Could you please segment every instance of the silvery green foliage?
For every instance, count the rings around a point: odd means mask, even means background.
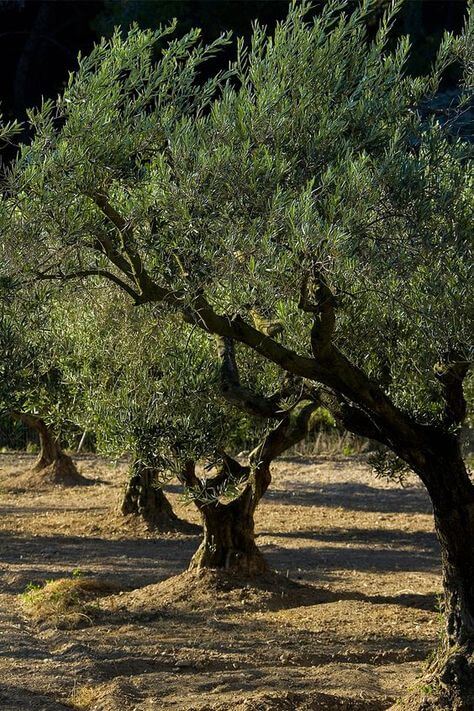
[[[40,416],[49,424],[54,425],[55,434],[66,437],[75,431],[75,423],[71,417],[73,404],[72,393],[68,388],[60,368],[60,364],[55,358],[55,350],[48,321],[48,309],[38,305],[35,301],[29,302],[18,298],[10,285],[6,293],[0,287],[0,416],[9,417],[12,412],[17,411]]]
[[[12,141],[12,139],[20,133],[22,129],[20,124],[17,120],[9,121],[5,121],[0,111],[0,147],[3,143]]]
[[[369,455],[368,461],[371,467],[376,476],[393,481],[403,486],[406,482],[406,478],[410,471],[410,469],[405,462],[386,449],[378,448]]]
[[[390,395],[394,403],[424,421],[438,420],[442,399],[432,366],[453,348],[463,358],[472,359],[472,289],[470,285],[473,199],[472,145],[425,115],[420,107],[436,93],[444,67],[459,58],[473,64],[466,50],[472,36],[472,18],[462,38],[445,35],[431,76],[413,79],[404,73],[410,45],[406,37],[390,50],[388,40],[399,2],[388,10],[373,40],[366,36],[366,18],[373,4],[370,0],[350,15],[343,13],[345,3],[331,0],[313,21],[305,21],[306,4],[295,4],[271,38],[256,24],[250,47],[240,43],[237,60],[228,73],[202,83],[198,67],[220,46],[200,47],[197,31],[170,42],[155,60],[155,49],[169,31],[142,32],[135,28],[124,40],[117,34],[84,58],[61,96],[29,114],[35,139],[23,148],[16,169],[7,178],[9,222],[3,238],[10,268],[60,275],[109,265],[97,246],[97,236],[117,233],[93,198],[104,193],[121,217],[149,275],[190,304],[200,291],[219,312],[246,314],[253,308],[284,323],[284,342],[300,353],[309,352],[309,317],[297,308],[302,275],[316,262],[338,298],[336,344]]]
[[[100,282],[93,288],[78,294],[76,290],[63,291],[60,298],[51,303],[52,322],[51,335],[57,360],[68,388],[73,394],[75,420],[86,430],[95,434],[99,452],[115,457],[127,453],[159,471],[163,479],[175,474],[189,458],[212,461],[218,451],[238,446],[246,436],[253,442],[262,430],[260,425],[226,405],[220,394],[218,365],[214,340],[196,329],[189,328],[184,332],[177,319],[163,320],[156,317],[152,308],[136,310],[125,297],[119,298],[112,288],[100,288]],[[242,375],[262,389],[269,388],[279,379],[271,368],[262,369],[256,377],[251,356],[242,363]]]

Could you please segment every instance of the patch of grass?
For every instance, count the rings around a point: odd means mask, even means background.
[[[71,706],[79,711],[87,711],[98,701],[100,694],[100,687],[95,686],[83,685],[85,686],[75,687],[68,701]]]
[[[97,597],[118,592],[118,587],[114,584],[107,581],[91,578],[86,578],[78,575],[74,577],[46,581],[44,585],[29,584],[21,597],[23,606],[27,613],[37,622],[64,629],[71,629],[92,624],[99,607]]]

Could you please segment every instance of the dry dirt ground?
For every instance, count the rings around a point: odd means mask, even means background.
[[[116,505],[126,477],[126,463],[114,466],[100,459],[80,458],[79,471],[97,482],[87,487],[28,489],[24,473],[33,463],[29,456],[0,455],[0,710],[5,711],[84,709],[91,711],[152,711],[172,709],[208,711],[286,709],[375,711],[389,708],[395,699],[412,688],[440,634],[439,596],[440,592],[439,557],[427,495],[414,484],[405,489],[376,479],[363,462],[349,459],[295,458],[280,461],[274,470],[274,481],[257,513],[258,544],[280,577],[265,581],[259,588],[237,580],[232,590],[213,574],[194,579],[183,573],[200,536],[179,534],[151,534],[116,514]],[[28,584],[79,575],[117,584],[117,592],[98,598],[91,611],[76,625],[58,625],[48,618],[35,622],[25,609],[23,592]],[[170,486],[169,495],[181,517],[198,522],[193,506],[182,502],[178,487]]]

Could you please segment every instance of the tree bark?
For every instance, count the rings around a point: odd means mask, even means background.
[[[73,460],[62,449],[59,442],[43,419],[37,416],[19,412],[12,412],[12,417],[22,422],[33,430],[37,432],[40,444],[40,452],[37,460],[33,467],[33,472],[44,473],[45,477],[51,479],[51,483],[66,485],[65,486],[83,483],[86,481],[79,473]]]
[[[244,466],[235,460],[224,454],[222,468],[216,476],[208,479],[204,482],[195,476],[194,463],[189,462],[181,479],[195,494],[194,502],[200,512],[203,528],[203,541],[190,562],[189,570],[199,570],[207,568],[216,569],[248,576],[256,576],[268,572],[269,568],[255,541],[254,513],[260,499],[270,482],[269,468]],[[244,481],[244,490],[229,503],[223,503],[220,496],[229,485],[233,485]]]
[[[151,468],[136,462],[132,465],[132,472],[125,491],[121,506],[121,512],[125,515],[133,515],[141,517],[151,529],[160,529],[175,530],[180,520],[173,510],[162,489],[155,484],[155,471]]]
[[[449,435],[442,436],[426,450],[425,462],[422,468],[418,467],[417,471],[427,487],[433,506],[435,526],[441,550],[444,595],[445,631],[444,637],[430,670],[431,686],[435,690],[431,698],[425,699],[419,707],[425,711],[432,709],[447,708],[457,711],[472,711],[474,707],[474,488],[463,460],[457,436]],[[416,459],[420,462],[420,452],[416,452]]]
[[[197,503],[201,515],[204,533],[202,543],[194,555],[189,566],[191,570],[207,568],[220,569],[249,576],[255,576],[268,571],[268,566],[262,554],[255,543],[254,522],[254,514],[257,503],[252,487],[248,484],[243,493],[231,502],[227,504],[216,502],[205,504]]]

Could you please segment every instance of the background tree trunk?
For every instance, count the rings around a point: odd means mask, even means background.
[[[21,421],[32,429],[37,432],[40,444],[40,452],[37,460],[33,467],[33,472],[43,473],[45,481],[48,480],[52,483],[66,486],[77,485],[88,483],[88,480],[79,473],[75,464],[69,455],[64,452],[55,436],[42,418],[25,413],[13,412],[11,416]]]
[[[121,506],[121,512],[125,515],[133,515],[141,517],[150,529],[171,530],[186,530],[191,533],[199,532],[199,527],[182,520],[175,514],[169,501],[160,487],[156,485],[156,472],[151,468],[146,466],[139,462],[134,462],[131,475],[127,485]]]

